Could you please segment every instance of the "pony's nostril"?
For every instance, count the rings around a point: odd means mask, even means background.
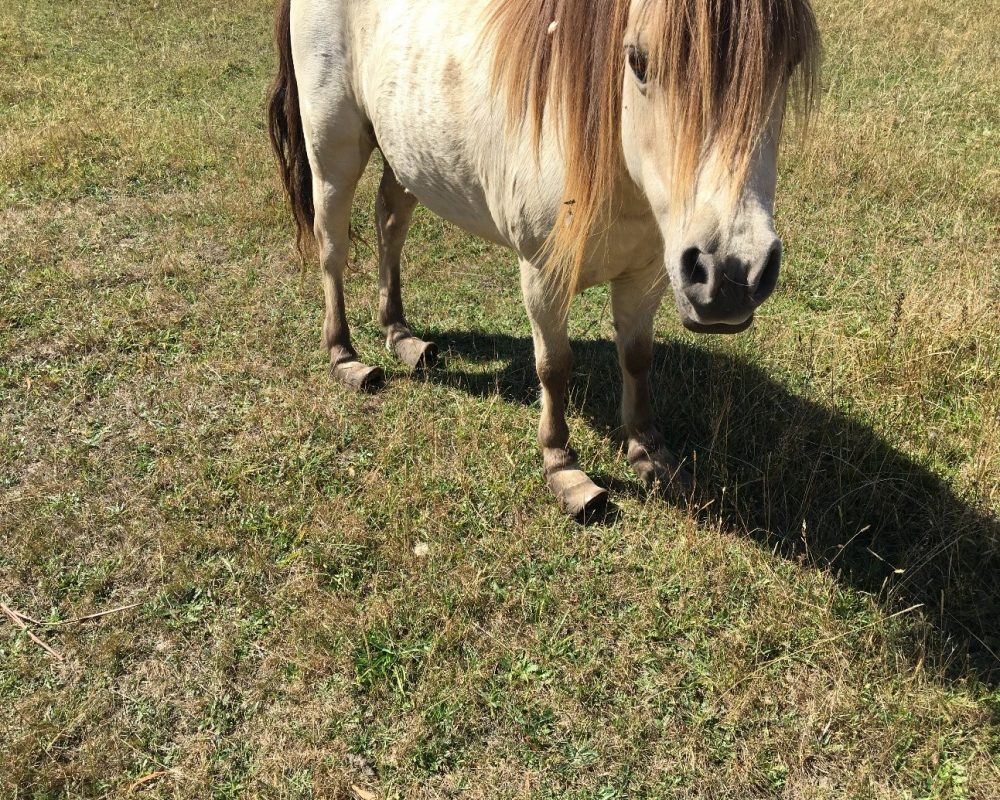
[[[694,285],[703,284],[708,283],[708,274],[701,261],[702,251],[697,247],[690,247],[682,254],[681,261],[681,270],[682,276],[688,286]]]
[[[782,257],[782,247],[780,242],[776,242],[772,247],[757,280],[752,283],[752,293],[757,302],[762,302],[774,292],[778,282]]]

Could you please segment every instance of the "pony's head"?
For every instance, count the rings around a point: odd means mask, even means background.
[[[622,181],[630,179],[640,190],[656,219],[663,238],[665,263],[683,324],[697,332],[737,332],[749,326],[755,309],[775,290],[783,251],[773,225],[777,153],[789,89],[794,81],[802,109],[810,107],[819,37],[808,0],[529,0],[501,0],[493,20],[506,35],[494,63],[496,78],[505,84],[513,122],[529,119],[540,142],[545,118],[555,121],[566,160],[566,203],[548,245],[549,259],[563,287],[575,289],[588,241],[607,228],[615,214]]]
[[[697,332],[737,332],[749,326],[755,309],[769,297],[777,285],[783,248],[772,224],[778,148],[790,79],[797,75],[802,77],[806,104],[812,89],[817,37],[813,16],[806,0],[632,0],[623,40],[622,143],[626,168],[647,199],[663,233],[666,265],[681,318],[686,327]]]

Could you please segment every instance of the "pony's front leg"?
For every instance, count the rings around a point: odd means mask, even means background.
[[[651,401],[649,376],[652,362],[654,318],[662,300],[666,279],[659,268],[614,281],[611,290],[612,306],[616,332],[616,340],[623,379],[622,419],[627,437],[627,457],[633,469],[649,489],[655,486],[688,489],[693,485],[692,477],[666,445],[664,438],[656,425]]]
[[[538,437],[542,451],[546,481],[564,510],[570,515],[584,521],[607,506],[608,492],[595,484],[579,467],[576,454],[569,446],[569,431],[565,415],[565,406],[572,359],[567,327],[568,301],[557,298],[544,286],[536,267],[526,261],[521,262],[521,278],[525,304],[532,327],[537,374],[541,383],[542,406]]]

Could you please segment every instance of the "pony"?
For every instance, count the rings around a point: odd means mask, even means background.
[[[682,325],[705,334],[741,333],[777,285],[783,250],[773,224],[778,147],[788,104],[807,111],[815,91],[819,37],[809,0],[279,0],[275,25],[279,65],[267,106],[270,137],[295,220],[300,254],[316,253],[322,266],[325,301],[323,333],[333,377],[358,390],[376,390],[385,378],[381,370],[363,363],[352,344],[345,312],[344,274],[351,240],[350,219],[355,189],[376,147],[385,162],[376,202],[380,302],[378,315],[389,351],[414,370],[433,367],[438,348],[414,335],[404,313],[399,260],[417,202],[459,227],[517,253],[523,298],[531,326],[542,402],[538,436],[547,484],[567,513],[584,519],[606,506],[609,493],[586,476],[572,448],[564,409],[571,366],[568,313],[574,295],[589,287],[608,282],[623,383],[621,412],[629,463],[646,486],[690,485],[691,477],[667,446],[653,416],[650,382],[654,318],[670,285]]]

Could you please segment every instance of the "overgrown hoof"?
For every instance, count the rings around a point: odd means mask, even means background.
[[[634,471],[648,490],[658,490],[665,495],[677,493],[690,494],[695,488],[695,480],[693,475],[667,448],[660,448],[651,452],[638,443],[631,443],[628,454],[628,460]]]
[[[609,494],[607,490],[596,485],[583,471],[576,469],[566,469],[550,473],[547,479],[547,483],[559,502],[561,507],[567,514],[583,524],[586,524],[600,517],[607,512],[609,505]]]
[[[371,393],[379,390],[385,383],[384,371],[379,367],[371,367],[357,361],[349,361],[333,365],[330,370],[335,379],[357,391]]]
[[[437,345],[432,342],[426,342],[414,337],[410,336],[388,344],[389,348],[401,362],[415,370],[425,370],[433,368],[438,363],[439,351]]]

